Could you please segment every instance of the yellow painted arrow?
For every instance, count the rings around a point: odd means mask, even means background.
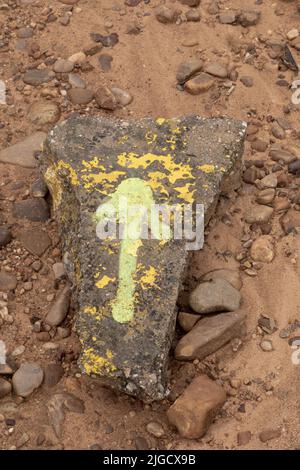
[[[108,217],[114,215],[118,221],[124,223],[120,250],[119,263],[119,280],[117,294],[112,303],[112,315],[115,320],[120,323],[125,323],[131,321],[134,315],[135,285],[135,275],[137,267],[137,258],[138,248],[142,245],[143,219],[141,216],[142,211],[129,210],[132,208],[139,207],[144,210],[149,218],[151,213],[151,208],[155,202],[151,188],[141,178],[129,178],[122,181],[114,193],[110,196],[106,202],[99,206],[96,212],[96,218],[99,222]],[[154,237],[159,240],[171,237],[170,227],[156,219],[156,223],[151,219],[151,230]]]

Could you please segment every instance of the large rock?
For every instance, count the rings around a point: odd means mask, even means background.
[[[206,432],[209,426],[225,402],[226,398],[226,393],[221,386],[204,375],[194,378],[192,383],[187,387],[182,396],[177,399],[167,412],[168,419],[172,425],[176,427],[180,435],[185,438],[194,439],[201,438]]]
[[[193,116],[180,119],[146,119],[131,122],[89,117],[74,116],[67,121],[55,127],[47,139],[41,168],[51,192],[56,215],[60,225],[66,269],[74,287],[77,310],[76,326],[82,345],[80,364],[84,372],[101,377],[102,381],[147,401],[160,399],[165,395],[167,380],[166,372],[168,355],[173,336],[176,318],[176,303],[182,275],[187,259],[186,241],[182,240],[161,240],[154,225],[151,232],[157,235],[157,239],[119,240],[114,235],[112,240],[97,238],[96,229],[98,221],[103,219],[109,202],[118,210],[122,197],[127,197],[131,204],[138,204],[148,209],[154,201],[158,204],[179,205],[195,202],[204,204],[207,222],[215,210],[219,194],[239,186],[241,158],[245,128],[244,123],[222,118],[208,120]]]
[[[181,338],[176,347],[175,352],[175,358],[178,360],[192,360],[197,358],[201,360],[210,354],[214,353],[224,345],[233,339],[242,336],[245,332],[245,318],[246,316],[244,312],[229,312],[207,317],[200,320],[197,323],[190,332]]]
[[[22,166],[22,167],[33,168],[37,166],[37,161],[34,157],[35,152],[42,150],[42,144],[46,137],[46,134],[42,132],[36,132],[36,133],[26,138],[25,140],[0,151],[0,162],[5,163]]]
[[[233,311],[239,308],[241,300],[241,293],[231,285],[226,279],[216,278],[205,282],[202,282],[191,292],[189,300],[190,307],[196,312],[202,314],[217,312]]]
[[[13,388],[16,395],[24,397],[28,397],[32,392],[40,386],[43,380],[44,376],[43,370],[39,364],[31,362],[26,362],[20,366],[13,376],[12,381]]]

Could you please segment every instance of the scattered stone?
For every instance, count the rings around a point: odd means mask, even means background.
[[[85,48],[83,52],[84,52],[86,56],[91,56],[95,55],[101,51],[103,47],[101,43],[99,43],[95,45],[93,44]]]
[[[224,279],[217,278],[213,280],[201,283],[191,292],[189,300],[190,307],[196,312],[202,314],[223,311],[234,311],[239,308],[241,300],[241,295],[239,291],[232,286],[229,282]]]
[[[286,164],[288,164],[296,160],[298,158],[289,152],[282,149],[279,149],[271,148],[269,155],[270,156],[272,160],[279,162],[281,161]]]
[[[35,168],[37,165],[37,160],[34,158],[35,152],[41,150],[44,141],[46,137],[46,134],[42,132],[36,132],[21,142],[20,142],[0,151],[0,162],[9,164],[18,165],[22,167],[31,168]]]
[[[44,198],[47,194],[48,193],[48,189],[43,179],[42,178],[38,178],[32,183],[30,191],[32,197],[40,198]]]
[[[12,354],[11,352],[12,357],[17,357],[22,355],[25,351],[25,346],[23,345],[21,345],[17,347],[12,351]]]
[[[250,254],[253,260],[258,262],[269,263],[274,259],[274,253],[272,241],[272,237],[268,235],[262,235],[252,243],[250,250]]]
[[[0,377],[0,399],[11,393],[12,387],[9,381],[6,380]]]
[[[44,372],[44,386],[48,388],[51,388],[58,384],[64,374],[64,370],[62,366],[60,364],[56,363],[51,363],[46,365]]]
[[[135,446],[136,450],[149,450],[149,445],[146,439],[142,436],[137,436],[134,441],[135,442]]]
[[[200,438],[207,432],[208,428],[217,414],[220,410],[225,402],[226,398],[226,394],[220,385],[210,379],[206,376],[202,375],[194,379],[191,384],[187,387],[182,396],[177,399],[167,412],[168,419],[172,425],[176,427],[180,435],[185,438],[194,439]]]
[[[110,89],[106,86],[102,85],[97,90],[95,94],[95,100],[99,107],[105,109],[113,111],[117,108],[118,104],[117,105],[117,100],[115,96]]]
[[[294,28],[287,32],[287,39],[291,40],[295,39],[299,36],[299,32],[298,29]]]
[[[293,174],[297,176],[300,176],[300,160],[295,160],[297,161],[290,162],[288,166],[288,169],[289,173]]]
[[[113,61],[113,57],[111,55],[107,54],[102,54],[99,56],[99,60],[100,66],[102,71],[106,72],[110,70],[111,68],[111,62]]]
[[[177,319],[180,326],[183,330],[183,331],[188,332],[194,327],[197,322],[201,317],[198,315],[193,314],[185,312],[179,312],[178,317]]]
[[[14,374],[12,378],[12,383],[14,391],[18,396],[27,397],[36,389],[42,384],[44,376],[43,370],[39,364],[31,362],[27,362],[22,364],[18,370]]]
[[[74,88],[78,88],[85,89],[86,87],[86,83],[79,75],[74,73],[70,73],[68,76],[68,80],[70,85]]]
[[[251,148],[256,151],[259,152],[265,152],[267,150],[268,144],[268,143],[260,139],[255,139],[251,144]]]
[[[238,446],[242,446],[247,445],[250,441],[252,436],[251,431],[242,431],[237,434],[237,442]]]
[[[192,10],[188,10],[185,15],[188,22],[199,22],[201,18],[200,12],[196,10],[190,9]]]
[[[129,93],[126,91],[116,87],[112,87],[111,90],[115,97],[117,102],[117,105],[121,107],[124,107],[128,105],[132,102],[133,98],[133,96]]]
[[[253,184],[257,181],[256,180],[260,179],[264,176],[264,172],[255,166],[251,166],[244,171],[243,178],[244,182],[248,183],[249,184]]]
[[[241,276],[238,270],[231,269],[227,269],[223,268],[224,269],[217,269],[209,272],[205,274],[201,277],[201,282],[204,281],[208,281],[218,279],[223,279],[230,283],[235,289],[240,290],[242,286],[242,281]]]
[[[30,437],[27,433],[23,433],[18,439],[16,443],[16,448],[19,449],[23,447],[23,446],[29,442],[30,438]]]
[[[74,64],[79,65],[83,64],[86,60],[86,56],[84,52],[81,51],[74,54],[68,58],[68,61]],[[69,70],[70,73],[73,70]]]
[[[158,438],[161,438],[165,433],[163,426],[160,423],[156,422],[149,422],[146,427],[148,433]]]
[[[244,11],[239,14],[238,19],[239,24],[240,24],[244,27],[254,26],[254,25],[258,24],[258,23],[260,19],[261,13],[257,11]]]
[[[55,73],[49,70],[45,69],[30,69],[24,74],[23,81],[24,83],[29,85],[36,86],[46,83],[50,81],[54,78],[55,74]]]
[[[187,81],[184,85],[184,89],[188,92],[193,95],[197,95],[203,93],[207,91],[214,85],[214,81],[212,77],[208,74],[204,73],[200,73],[200,74],[193,78]]]
[[[261,349],[265,352],[270,352],[274,350],[272,341],[270,340],[262,340],[260,344]]]
[[[60,280],[66,277],[66,271],[63,263],[59,262],[55,263],[54,263],[52,267],[53,268],[54,276],[56,280]]]
[[[125,5],[132,7],[134,7],[140,4],[142,0],[125,0]]]
[[[17,285],[17,281],[16,277],[12,274],[8,274],[8,273],[4,271],[0,271],[0,292],[5,292],[10,291],[15,289]]]
[[[186,62],[181,63],[177,71],[176,80],[177,78],[178,83],[183,84],[198,72],[202,70],[203,66],[203,62],[201,60],[197,59],[193,59]]]
[[[253,223],[262,224],[267,223],[270,219],[273,213],[274,209],[268,206],[265,206],[261,205],[259,206],[255,206],[248,211],[245,217],[245,221],[249,224],[255,224]]]
[[[280,218],[280,223],[282,228],[286,235],[290,233],[298,233],[298,232],[300,228],[300,212],[291,209],[285,214]]]
[[[53,68],[54,72],[59,73],[67,73],[72,72],[72,71],[74,68],[74,63],[68,60],[64,59],[58,59],[54,64]]]
[[[233,24],[236,22],[237,18],[237,14],[235,11],[231,10],[225,10],[227,11],[220,12],[219,15],[219,22],[222,24]]]
[[[78,88],[73,88],[68,91],[68,97],[73,104],[80,105],[85,105],[89,103],[93,100],[94,96],[94,92],[88,89]]]
[[[32,28],[28,27],[21,27],[17,32],[17,37],[23,39],[27,39],[32,37],[34,33]]]
[[[186,5],[190,7],[198,7],[200,3],[201,0],[180,0],[180,4],[181,3],[184,5]]]
[[[4,227],[0,227],[0,248],[5,246],[10,243],[10,242],[12,239],[12,235],[10,231],[7,227],[3,226]]]
[[[260,180],[258,185],[260,189],[273,188],[273,189],[277,187],[277,176],[274,174],[269,174]]]
[[[114,33],[109,34],[111,35],[104,36],[98,33],[91,33],[91,38],[96,42],[101,43],[103,47],[114,47],[119,41],[119,39],[118,34]]]
[[[269,334],[271,334],[278,330],[276,323],[274,319],[266,315],[261,315],[258,320],[258,326],[262,329],[264,333]]]
[[[206,66],[204,70],[204,71],[209,74],[219,78],[227,78],[228,72],[226,68],[226,67],[219,63],[211,63],[207,65]]]
[[[194,173],[190,184],[195,185],[194,200],[204,202],[208,219],[212,216],[219,191],[226,193],[239,185],[239,174],[235,173],[235,164],[240,162],[245,125],[223,118],[208,120],[193,116],[175,119],[154,119],[120,121],[106,118],[85,117],[76,115],[52,130],[46,143],[41,168],[46,180],[50,168],[56,167],[56,159],[61,160],[69,171],[57,171],[54,176],[63,189],[60,199],[56,199],[56,215],[61,226],[62,242],[66,253],[76,253],[76,262],[74,266],[72,259],[65,263],[68,274],[73,282],[75,301],[78,305],[76,322],[78,335],[83,344],[79,363],[84,373],[95,375],[106,384],[147,401],[160,399],[166,395],[166,367],[175,325],[176,313],[175,309],[181,275],[186,263],[187,255],[184,242],[170,240],[167,244],[161,245],[155,240],[146,241],[139,248],[138,259],[145,267],[138,272],[130,289],[137,301],[130,307],[122,293],[122,282],[118,284],[119,272],[119,250],[98,250],[97,246],[106,246],[106,240],[99,242],[95,228],[95,214],[108,195],[114,198],[118,197],[118,191],[128,191],[133,183],[140,189],[139,198],[152,197],[158,202],[166,199],[157,186],[151,191],[144,188],[143,181],[151,179],[154,164],[161,171],[172,202],[177,203],[180,199],[176,189],[181,180],[176,183],[169,181],[170,170],[165,167],[165,160],[154,155],[164,155],[163,148],[174,135],[177,143],[176,151],[172,153],[172,175],[179,164],[185,164],[187,153],[196,157],[190,159],[189,172]],[[95,171],[104,177],[100,186],[106,194],[98,196],[99,180],[94,182],[94,163],[107,170]],[[146,165],[135,167],[145,153],[150,160]],[[114,175],[114,179],[108,185],[105,174]],[[105,276],[99,276],[99,264],[105,268]],[[156,279],[153,284],[149,284],[149,274]],[[184,185],[191,180],[184,173]],[[171,131],[178,128],[182,130],[179,135]],[[230,182],[226,179],[222,185],[221,179],[230,175]],[[150,138],[154,133],[158,136],[154,142]],[[69,139],[75,135],[81,135],[80,139]],[[164,298],[156,293],[168,293]],[[133,147],[138,156],[131,155]],[[77,261],[80,265],[80,277],[78,273]],[[122,142],[122,154],[120,157],[120,142]],[[182,138],[187,145],[182,146]]]
[[[175,350],[175,358],[178,360],[190,360],[197,359],[201,360],[219,349],[233,339],[244,335],[245,331],[245,321],[246,315],[242,312],[233,312],[229,313],[223,313],[205,318],[198,321],[192,330],[182,338],[179,341]]]
[[[264,443],[270,440],[279,438],[281,435],[281,430],[279,429],[266,429],[268,430],[263,430],[259,435],[259,439]]]
[[[45,319],[46,323],[51,326],[57,326],[61,324],[65,318],[68,312],[70,303],[70,288],[67,284],[61,292],[57,297],[55,301]]]
[[[71,333],[69,328],[58,327],[57,330],[57,334],[59,338],[64,339],[70,336]]]
[[[29,198],[13,204],[13,217],[24,219],[23,218],[36,222],[44,222],[49,219],[50,215],[49,207],[45,199],[39,198]]]
[[[63,430],[62,426],[65,419],[66,410],[67,411],[83,414],[85,410],[84,402],[80,399],[71,393],[64,392],[52,396],[47,405],[48,414],[49,422],[58,438],[62,437]]]
[[[178,11],[174,9],[167,7],[164,5],[159,5],[155,10],[155,15],[157,20],[162,23],[166,24],[170,23],[174,23],[176,22],[179,15]]]
[[[47,233],[40,229],[31,229],[29,230],[25,230],[21,232],[19,238],[23,246],[32,254],[40,257],[51,245],[51,240]]]
[[[274,122],[271,127],[271,132],[274,137],[281,140],[285,139],[285,131],[281,128],[277,122]]]
[[[59,105],[52,101],[41,100],[36,102],[31,105],[28,111],[28,116],[31,122],[37,126],[43,126],[49,124],[55,124],[59,120],[60,116],[60,110]]]
[[[256,202],[263,205],[272,203],[273,199],[274,200],[276,192],[274,188],[266,188],[259,192],[257,196],[256,197]]]
[[[253,78],[249,76],[242,76],[241,75],[240,80],[246,88],[247,87],[252,87],[253,85]]]

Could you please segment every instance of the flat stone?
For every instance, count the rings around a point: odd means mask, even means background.
[[[58,384],[64,374],[64,370],[62,366],[60,364],[56,363],[51,363],[46,365],[44,372],[44,386],[48,388],[51,388]]]
[[[186,5],[190,7],[198,7],[200,5],[200,1],[202,0],[180,0],[180,4],[181,3],[184,5]]]
[[[274,200],[276,192],[274,188],[268,188],[261,190],[256,197],[256,202],[263,205],[272,203],[273,199]]]
[[[0,292],[4,292],[8,291],[13,290],[16,288],[17,284],[17,280],[15,276],[4,271],[0,271]]]
[[[46,137],[46,134],[42,132],[36,132],[24,140],[9,147],[0,151],[0,162],[7,163],[24,167],[29,168],[35,168],[37,165],[37,160],[34,158],[35,152],[42,150],[42,145]]]
[[[285,214],[280,218],[280,223],[285,233],[285,234],[294,233],[296,232],[299,233],[300,225],[300,212],[292,209]]]
[[[274,251],[272,242],[272,238],[268,235],[262,235],[252,243],[250,250],[250,254],[253,260],[259,262],[270,263],[274,258]]]
[[[133,101],[133,97],[131,94],[124,90],[117,87],[112,87],[111,90],[116,99],[117,103],[120,107],[124,107],[128,105]]]
[[[214,84],[214,80],[209,74],[203,73],[198,74],[198,75],[191,79],[186,82],[185,81],[184,89],[188,92],[193,95],[204,93],[210,89]]]
[[[70,303],[70,287],[66,286],[60,293],[57,297],[55,301],[45,319],[46,323],[51,326],[57,326],[61,324],[65,318],[68,312]]]
[[[35,102],[31,105],[28,111],[28,116],[31,122],[37,126],[43,126],[49,124],[55,124],[59,120],[60,116],[60,109],[57,103],[50,101],[43,100]]]
[[[75,64],[79,65],[84,63],[86,60],[86,56],[84,52],[82,51],[80,51],[72,55],[68,58],[68,61],[73,63],[75,66]]]
[[[190,294],[189,303],[191,308],[196,312],[201,314],[205,314],[213,312],[226,311],[233,311],[239,308],[241,300],[241,295],[238,290],[233,287],[228,281],[217,277],[216,279],[200,283]]]
[[[111,89],[110,89],[106,86],[103,85],[99,87],[98,88],[95,93],[95,100],[99,107],[107,110],[111,110],[111,111],[115,110],[118,106],[117,100]]]
[[[39,364],[31,362],[23,363],[13,376],[12,381],[13,388],[16,395],[21,396],[25,398],[32,394],[32,392],[36,389],[42,384],[44,376],[43,370]]]
[[[267,430],[263,430],[259,435],[259,439],[264,443],[270,440],[279,438],[281,435],[281,430],[279,429],[265,429]]]
[[[47,233],[40,229],[33,229],[29,230],[23,231],[22,232],[19,237],[19,238],[24,248],[32,254],[40,257],[51,245],[51,240]]]
[[[250,224],[256,223],[261,224],[267,223],[270,219],[273,213],[274,209],[268,206],[258,205],[260,206],[255,206],[248,211],[245,217],[245,221]]]
[[[4,227],[0,227],[0,248],[5,246],[10,243],[10,242],[12,239],[12,235],[10,231],[7,227],[3,226]]]
[[[274,148],[270,150],[269,155],[273,161],[281,161],[285,163],[286,164],[288,164],[296,160],[297,158],[296,156],[289,152],[285,150],[281,149],[274,149]]]
[[[219,269],[213,270],[205,274],[201,277],[201,282],[204,281],[208,281],[218,279],[224,279],[232,285],[235,289],[240,290],[242,287],[242,281],[241,276],[238,270],[231,269],[227,269],[223,268],[224,269]]]
[[[24,83],[34,86],[37,86],[50,81],[54,78],[55,74],[55,73],[49,70],[45,69],[29,69],[24,75],[23,79]]]
[[[170,23],[175,23],[179,15],[178,11],[172,8],[170,8],[164,5],[160,5],[155,9],[155,13],[156,19],[160,22],[165,24]]]
[[[81,105],[85,105],[89,103],[93,100],[94,96],[94,92],[88,89],[78,88],[74,88],[68,91],[68,97],[73,104]]]
[[[237,442],[238,446],[242,446],[246,445],[250,442],[252,435],[250,431],[242,431],[237,434]]]
[[[43,222],[49,219],[50,215],[49,207],[47,203],[44,199],[40,198],[29,198],[13,204],[13,217],[24,219],[23,218],[36,222]]]
[[[83,401],[72,393],[63,392],[52,395],[47,405],[47,407],[49,422],[53,429],[57,438],[61,438],[63,433],[63,425],[67,411],[83,414],[85,410],[85,406]]]
[[[243,11],[239,14],[238,18],[238,22],[244,27],[247,27],[256,25],[259,21],[261,16],[261,13],[258,11]]]
[[[176,76],[178,83],[183,84],[198,72],[202,70],[203,66],[203,61],[202,61],[198,59],[191,59],[191,60],[181,63],[178,68]]]
[[[210,63],[205,67],[204,71],[209,74],[219,78],[226,78],[228,74],[226,67],[221,64],[217,63]]]
[[[259,152],[265,152],[268,147],[268,143],[267,142],[262,140],[258,138],[251,142],[251,148],[256,151]]]
[[[237,18],[237,14],[235,11],[231,10],[225,10],[227,11],[220,12],[219,15],[219,22],[222,24],[232,24],[236,22]]]
[[[180,435],[185,438],[192,439],[197,439],[204,436],[215,417],[222,407],[226,400],[226,394],[222,387],[204,375],[194,378],[191,384],[187,387],[182,396],[177,399],[167,412],[167,416],[171,424],[176,427]]]
[[[43,179],[39,178],[32,183],[30,190],[32,197],[44,198],[47,194],[48,193],[48,189]]]
[[[183,331],[188,332],[191,330],[200,319],[201,317],[198,315],[193,314],[185,312],[179,312],[178,317],[177,319],[180,326],[183,330]]]
[[[28,27],[22,27],[24,28],[20,28],[17,32],[17,37],[23,39],[27,39],[32,37],[34,33],[32,28]]]
[[[289,173],[293,174],[297,176],[299,176],[300,174],[300,160],[296,160],[296,161],[289,163],[288,168]]]
[[[53,68],[54,72],[59,73],[67,73],[72,72],[72,71],[74,68],[74,62],[64,59],[59,59],[54,63]]]
[[[196,10],[188,10],[185,15],[188,22],[199,22],[201,18],[200,12]]]
[[[0,399],[11,393],[12,388],[10,382],[0,377]]]
[[[241,157],[246,125],[226,118],[204,119],[194,116],[169,120],[161,118],[154,120],[149,118],[137,121],[122,121],[104,118],[74,116],[52,130],[46,142],[44,156],[41,160],[41,169],[52,195],[55,214],[60,225],[65,267],[74,288],[74,294],[77,305],[76,326],[82,345],[79,363],[84,373],[97,375],[102,382],[147,401],[161,399],[166,395],[168,357],[176,321],[176,304],[181,277],[187,262],[186,240],[166,240],[163,245],[159,239],[137,240],[99,239],[96,233],[97,221],[95,214],[99,217],[109,196],[112,201],[123,193],[131,198],[136,192],[130,188],[138,188],[138,197],[133,200],[140,204],[152,199],[159,204],[171,204],[188,203],[193,200],[204,203],[207,222],[214,212],[220,192],[225,194],[240,186]]]
[[[70,73],[68,77],[69,84],[74,88],[80,88],[85,89],[86,87],[86,83],[79,75],[74,73]]]
[[[205,318],[198,321],[192,330],[179,340],[175,350],[175,358],[178,360],[184,360],[203,359],[210,354],[215,352],[230,341],[235,338],[243,336],[245,332],[245,321],[246,315],[242,312],[232,312],[228,313],[223,313]]]

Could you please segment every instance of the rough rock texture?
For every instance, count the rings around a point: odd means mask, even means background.
[[[170,408],[167,413],[168,418],[171,424],[175,426],[182,437],[193,439],[201,438],[206,432],[217,413],[223,405],[226,399],[226,393],[221,386],[204,375],[194,378],[192,383],[187,387],[182,396],[180,396]]]
[[[78,310],[76,323],[82,346],[80,362],[83,371],[101,377],[102,381],[147,401],[161,399],[166,393],[166,376],[167,360],[175,326],[177,294],[188,255],[184,240],[119,240],[99,239],[96,234],[96,228],[104,203],[115,201],[118,196],[126,194],[137,204],[144,204],[150,200],[160,204],[204,203],[206,223],[214,212],[220,193],[239,186],[245,124],[225,118],[205,119],[194,116],[169,120],[161,118],[128,122],[99,118],[74,116],[67,121],[55,127],[48,136],[41,168],[52,195],[55,212],[60,223],[66,269],[73,284]]]
[[[178,360],[192,360],[197,358],[201,360],[208,355],[213,353],[233,339],[242,336],[245,332],[245,318],[246,316],[244,312],[230,312],[207,317],[200,320],[197,323],[190,332],[180,339],[175,350],[175,358]]]

